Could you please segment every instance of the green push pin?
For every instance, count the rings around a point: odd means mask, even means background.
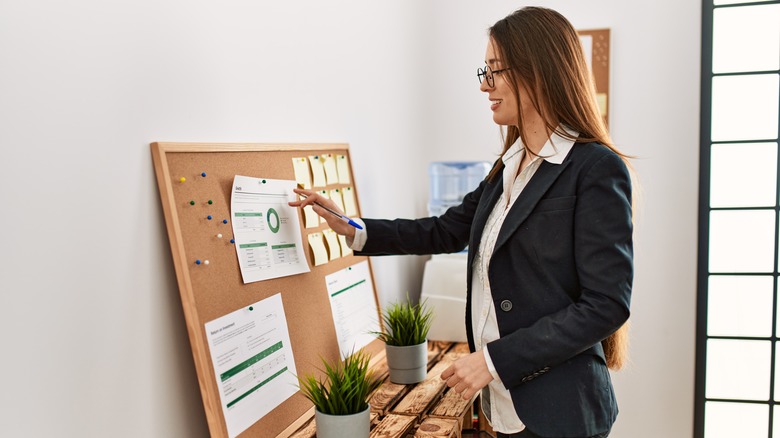
[[[208,204],[210,205],[214,203],[213,202],[212,200],[208,200]]]
[[[195,201],[193,200],[191,200],[190,203],[190,205],[195,205]]]

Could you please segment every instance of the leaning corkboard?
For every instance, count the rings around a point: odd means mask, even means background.
[[[579,30],[578,33],[583,44],[585,55],[589,62],[594,81],[600,110],[603,117],[609,127],[609,107],[610,61],[610,29],[595,29],[593,30]]]
[[[348,144],[230,144],[152,143],[151,148],[187,328],[211,437],[229,437],[205,326],[209,322],[280,293],[297,374],[316,373],[321,366],[321,358],[331,361],[339,360],[339,347],[324,277],[366,260],[372,285],[373,275],[368,258],[351,254],[315,267],[307,245],[306,234],[327,229],[327,224],[322,223],[316,228],[305,228],[301,217],[300,229],[310,272],[244,284],[234,243],[230,242],[232,231],[230,223],[223,223],[223,218],[229,218],[234,175],[283,180],[295,180],[293,158],[332,153],[349,157]],[[284,436],[293,424],[311,415],[311,403],[298,392],[237,435],[241,437],[267,437]],[[365,348],[373,354],[383,351],[381,341],[375,340]],[[343,189],[347,184],[327,184],[328,189]],[[350,159],[351,188],[356,191]],[[379,310],[377,294],[374,287],[373,298]],[[209,260],[208,264],[196,264],[194,260]]]

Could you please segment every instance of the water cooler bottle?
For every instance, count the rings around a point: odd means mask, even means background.
[[[434,317],[428,336],[429,340],[457,342],[466,342],[465,319],[467,260],[467,253],[465,250],[458,253],[434,255],[426,263],[422,282],[421,301],[426,300],[428,306],[434,310]],[[465,195],[475,189],[490,171],[490,162],[434,162],[429,165],[430,191],[428,209],[430,216],[439,216],[452,206],[459,205]]]

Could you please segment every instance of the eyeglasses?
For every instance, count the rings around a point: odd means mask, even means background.
[[[483,81],[483,79],[487,81],[487,85],[492,88],[494,85],[494,74],[499,74],[507,70],[509,70],[512,68],[505,68],[496,70],[492,70],[488,65],[483,68],[477,68],[477,74],[480,85]]]

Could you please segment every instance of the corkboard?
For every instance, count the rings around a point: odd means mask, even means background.
[[[590,47],[590,53],[585,54],[590,60],[591,69],[601,112],[607,126],[609,126],[609,113],[610,109],[609,98],[610,70],[610,29],[596,29],[592,30],[578,30],[580,36],[588,36],[592,38],[592,43]]]
[[[373,274],[369,259],[352,254],[315,267],[306,238],[307,234],[328,228],[324,223],[315,228],[304,228],[302,213],[300,227],[310,272],[247,284],[243,283],[235,246],[229,241],[233,234],[231,224],[221,221],[230,218],[230,205],[233,179],[235,175],[284,180],[295,180],[292,158],[331,153],[349,157],[351,184],[328,184],[327,189],[353,187],[359,217],[359,203],[347,144],[230,144],[152,143],[151,148],[186,324],[211,437],[224,437],[228,435],[204,324],[269,297],[281,293],[297,374],[318,373],[323,358],[332,362],[339,359],[339,348],[325,281],[325,276],[367,260],[372,284]],[[298,392],[238,435],[242,437],[273,437],[284,433],[294,423],[311,414],[312,404]],[[383,344],[376,339],[365,349],[374,354],[383,351]],[[196,259],[209,259],[208,265],[194,263]],[[374,300],[379,308],[375,287]]]

